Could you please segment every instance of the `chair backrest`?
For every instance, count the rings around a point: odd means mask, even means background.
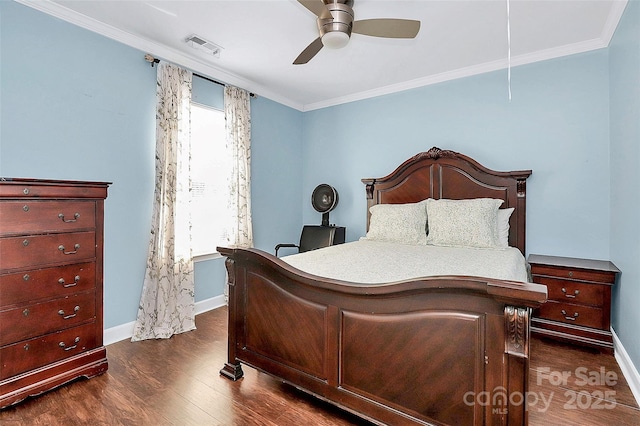
[[[329,227],[313,225],[305,225],[302,230],[299,248],[299,252],[303,252],[313,250],[318,248],[327,247],[333,244],[336,227]]]

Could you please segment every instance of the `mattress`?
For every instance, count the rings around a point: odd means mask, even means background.
[[[310,274],[345,281],[370,285],[383,284],[430,276],[456,275],[480,277],[512,281],[529,282],[526,259],[517,248],[510,247],[498,249],[434,246],[430,245],[413,245],[379,241],[361,240],[283,257],[281,259],[294,267]]]

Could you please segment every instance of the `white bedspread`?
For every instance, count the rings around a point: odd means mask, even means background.
[[[428,245],[410,245],[377,241],[362,240],[288,256],[281,259],[293,266],[310,274],[357,283],[379,284],[435,275],[458,275],[484,277],[497,279],[528,282],[528,275],[526,262],[521,252],[513,247],[499,250],[432,246]]]

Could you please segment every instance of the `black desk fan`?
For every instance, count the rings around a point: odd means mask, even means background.
[[[311,203],[314,209],[322,214],[322,219],[321,226],[329,226],[329,212],[333,210],[337,206],[339,197],[337,191],[331,186],[327,184],[319,184],[314,190],[311,197]]]
[[[336,208],[338,201],[338,194],[334,187],[327,184],[320,184],[314,190],[311,197],[311,203],[314,209],[322,214],[322,221],[320,226],[316,225],[304,225],[302,231],[299,245],[293,244],[278,244],[275,248],[275,254],[278,255],[278,250],[283,247],[297,247],[299,252],[304,252],[345,242],[345,236],[346,232],[345,227],[338,227],[329,224],[329,212]]]

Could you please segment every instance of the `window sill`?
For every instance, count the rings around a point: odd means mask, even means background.
[[[197,263],[198,262],[206,261],[214,259],[218,259],[223,257],[220,253],[216,252],[215,253],[203,254],[193,256],[193,262]]]

